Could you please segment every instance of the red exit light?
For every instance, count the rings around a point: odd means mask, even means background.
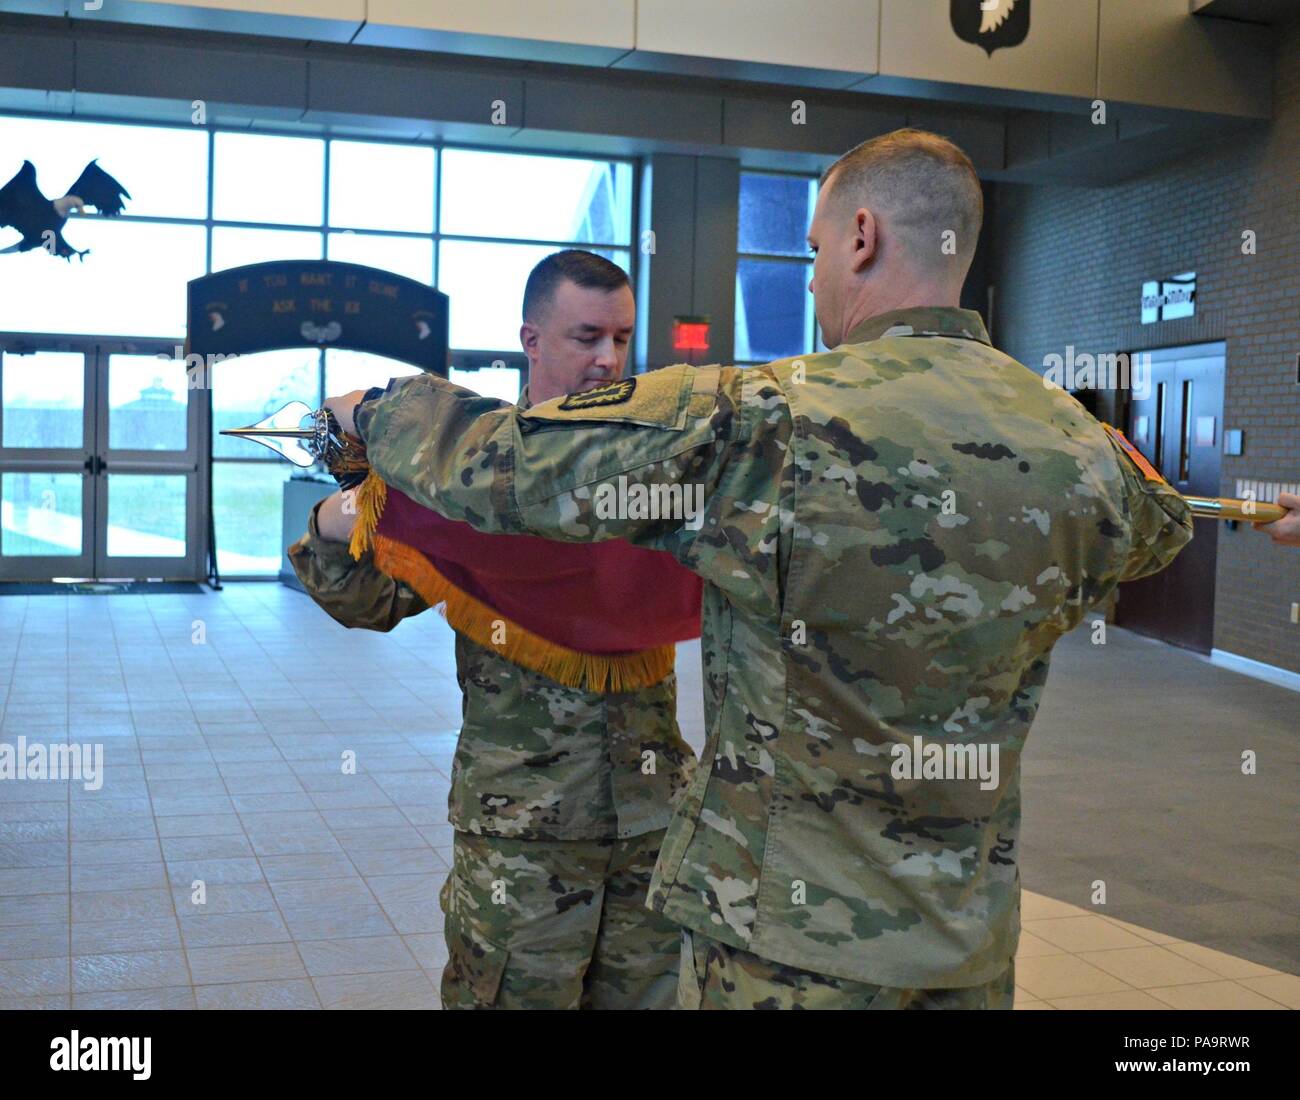
[[[707,318],[679,317],[674,319],[673,336],[673,350],[684,351],[707,350],[709,346],[709,333],[710,323]]]

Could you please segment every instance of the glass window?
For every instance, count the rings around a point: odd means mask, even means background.
[[[256,263],[286,259],[322,259],[322,234],[318,232],[222,227],[217,226],[212,230],[212,268],[214,272]]]
[[[434,230],[435,178],[435,155],[432,147],[335,140],[330,146],[329,223],[334,226],[430,233]]]
[[[816,200],[817,186],[814,178],[753,173],[741,173],[738,225],[738,253],[735,316],[735,360],[739,363],[751,363],[808,353],[823,346],[817,337],[813,298],[807,287],[813,273],[806,235]]]
[[[237,576],[275,575],[279,571],[283,549],[281,542],[283,483],[297,469],[258,444],[216,434],[213,438],[213,502],[219,569],[224,573]],[[253,424],[297,399],[314,409],[320,405],[320,352],[306,348],[279,350],[244,356],[212,366],[213,430]],[[242,458],[250,461],[230,462],[222,458]]]
[[[630,243],[632,215],[632,176],[630,164],[567,158],[449,149],[442,154],[441,232],[448,234],[538,240],[618,244]]]
[[[220,132],[215,135],[214,170],[214,218],[218,220],[306,225],[321,225],[323,214],[324,162],[324,142],[318,139]]]
[[[211,370],[214,436],[213,449],[216,456],[281,462],[270,450],[256,443],[218,434],[222,429],[252,425],[294,400],[302,401],[313,409],[320,405],[320,352],[309,348],[296,348],[246,355],[214,364]]]
[[[760,362],[807,353],[811,347],[813,315],[811,294],[807,291],[808,265],[793,263],[756,260],[740,260],[737,265],[735,358],[739,362]]]
[[[368,389],[375,386],[386,386],[390,379],[423,373],[418,367],[375,354],[344,349],[326,349],[325,354],[326,378],[325,388],[327,396],[336,396],[358,389]]]
[[[402,237],[348,232],[331,232],[328,237],[328,259],[361,264],[408,277],[427,285],[432,285],[434,246],[431,238]]]
[[[207,213],[208,133],[204,130],[26,118],[0,117],[0,186],[7,182],[26,160],[33,162],[41,192],[51,200],[67,193],[92,158],[129,193],[123,215],[203,219]],[[68,232],[75,232],[75,222],[69,225]]]
[[[284,550],[282,536],[284,483],[295,470],[288,462],[273,460],[269,462],[243,463],[216,461],[213,465],[213,503],[219,571],[228,576],[262,576],[279,574]]]
[[[0,474],[0,556],[79,556],[83,550],[83,497],[82,474],[76,473],[30,472]]]
[[[184,557],[186,552],[187,491],[185,475],[153,475],[108,473],[107,555],[111,557]]]
[[[36,352],[31,354],[0,353],[0,411],[3,427],[1,446],[14,448],[82,448],[84,439],[85,359],[82,353],[60,352]]]
[[[740,181],[738,226],[739,225],[739,252],[795,256],[808,255],[807,234],[816,200],[816,181],[809,178],[742,173]]]
[[[89,218],[69,221],[64,234],[75,248],[91,249],[84,262],[59,260],[40,249],[21,254],[0,256],[0,269],[9,287],[22,287],[22,294],[0,293],[0,330],[176,338],[185,334],[187,282],[206,273],[206,234],[203,226]]]
[[[115,449],[162,451],[184,451],[188,444],[188,422],[189,380],[185,363],[159,356],[114,354],[109,357],[109,447]]]
[[[439,287],[450,298],[450,344],[457,349],[514,349],[518,347],[523,289],[529,273],[540,260],[556,250],[551,246],[507,244],[484,242],[442,241]],[[630,257],[626,250],[593,249],[627,271]]]

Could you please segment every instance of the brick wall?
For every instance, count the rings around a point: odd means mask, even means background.
[[[1073,344],[1079,352],[1119,352],[1216,340],[1226,341],[1225,427],[1245,430],[1245,455],[1223,458],[1221,494],[1232,495],[1238,478],[1300,482],[1300,389],[1296,377],[1300,338],[1300,21],[1279,32],[1274,118],[1135,180],[1108,189],[997,185],[989,274],[995,286],[994,343],[1039,372],[1045,356]],[[1300,550],[1279,547],[1244,525],[1219,538],[1214,647],[1300,673],[1300,627],[1289,623],[1290,603],[1300,600]],[[1141,282],[1186,270],[1197,272],[1197,317],[1141,326],[1138,313]],[[1258,254],[1242,255],[1242,232],[1255,230]]]

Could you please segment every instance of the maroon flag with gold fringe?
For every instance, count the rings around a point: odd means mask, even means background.
[[[589,544],[563,543],[522,535],[486,535],[463,523],[444,518],[386,485],[372,472],[358,491],[358,519],[350,549],[356,559],[372,548],[376,569],[413,589],[429,605],[443,604],[449,625],[479,644],[494,649],[507,659],[571,687],[600,692],[636,691],[664,680],[674,669],[674,643],[699,636],[702,581],[666,553],[638,548],[620,540]]]

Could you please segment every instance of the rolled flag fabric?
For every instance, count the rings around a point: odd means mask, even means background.
[[[387,485],[372,471],[357,492],[358,517],[350,549],[355,560],[371,549],[376,569],[411,588],[429,605],[444,604],[447,621],[457,631],[519,665],[541,673],[569,687],[604,693],[640,690],[660,682],[674,670],[674,643],[699,636],[702,580],[666,553],[634,547],[622,540],[585,544],[556,542],[523,535],[488,535],[429,510]]]

